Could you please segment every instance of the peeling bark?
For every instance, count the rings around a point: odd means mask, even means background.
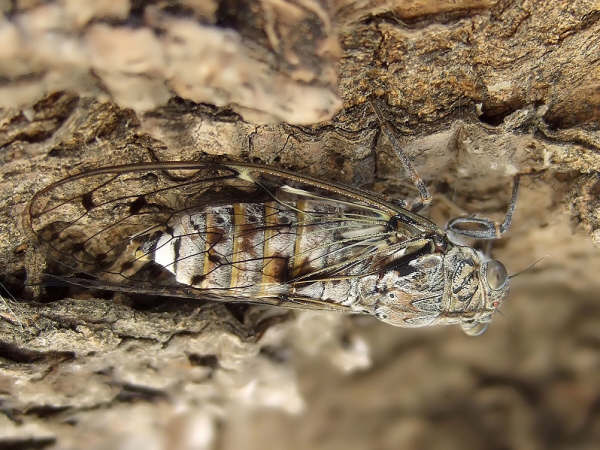
[[[132,1],[0,1],[0,236],[0,265],[6,300],[0,304],[0,440],[14,448],[82,448],[120,448],[152,445],[157,448],[255,448],[268,438],[272,448],[594,448],[600,437],[598,354],[600,243],[600,5],[593,1],[430,1],[192,0],[144,2]],[[435,196],[430,214],[439,223],[464,212],[500,218],[508,202],[513,174],[525,174],[511,234],[494,246],[494,254],[514,273],[545,256],[534,268],[515,279],[510,301],[484,337],[472,340],[451,329],[401,330],[364,318],[174,301],[24,286],[46,269],[45,260],[22,227],[22,212],[34,192],[54,181],[87,168],[138,161],[225,158],[266,163],[395,195],[414,195],[367,101],[377,96],[404,147]],[[262,407],[307,415],[290,417],[262,411]]]

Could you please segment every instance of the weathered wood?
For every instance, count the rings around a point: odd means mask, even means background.
[[[0,279],[17,300],[0,304],[0,438],[18,448],[83,448],[114,448],[170,441],[172,448],[210,448],[216,443],[239,448],[241,405],[299,411],[303,404],[296,379],[301,378],[311,414],[292,422],[269,415],[259,417],[243,448],[269,433],[275,448],[359,448],[465,448],[592,448],[597,436],[598,351],[600,244],[600,6],[594,1],[312,1],[308,0],[131,2],[57,0],[0,2],[0,233]],[[291,321],[273,317],[273,311],[186,302],[173,302],[78,292],[74,299],[59,289],[40,291],[22,284],[44,271],[44,260],[22,228],[21,215],[32,193],[54,181],[88,167],[137,161],[221,157],[260,162],[399,195],[406,194],[402,170],[365,99],[376,96],[434,197],[431,214],[440,224],[460,210],[500,218],[510,195],[510,181],[515,173],[525,174],[511,233],[493,250],[514,274],[542,256],[547,258],[516,280],[505,314],[481,340],[468,340],[454,330],[405,331],[336,315],[299,315]],[[319,368],[318,360],[351,370],[366,366],[370,357],[359,336],[369,343],[375,368],[349,381],[338,371]],[[219,420],[227,424],[217,437]],[[332,410],[345,412],[332,420]]]

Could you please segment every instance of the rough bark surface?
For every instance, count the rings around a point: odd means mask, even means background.
[[[600,5],[597,1],[419,0],[393,1],[234,0],[112,1],[106,0],[0,0],[0,264],[5,301],[0,303],[0,443],[11,448],[110,449],[265,448],[280,449],[464,449],[593,449],[600,440],[600,50]],[[93,167],[137,161],[222,157],[270,164],[391,194],[406,195],[406,179],[367,102],[368,97],[377,97],[409,156],[435,196],[430,215],[439,223],[463,213],[500,218],[507,205],[513,174],[525,174],[511,233],[493,246],[493,252],[514,274],[543,256],[544,260],[515,279],[509,300],[484,337],[468,338],[457,329],[396,329],[369,318],[313,313],[288,313],[261,308],[138,298],[25,286],[45,270],[45,260],[25,231],[20,218],[33,192],[65,176]]]

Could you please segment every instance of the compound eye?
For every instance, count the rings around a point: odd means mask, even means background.
[[[486,279],[487,283],[492,290],[497,290],[503,287],[506,283],[508,279],[508,275],[505,266],[497,260],[492,260],[486,263]]]

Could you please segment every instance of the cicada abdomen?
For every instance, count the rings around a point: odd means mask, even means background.
[[[484,239],[496,238],[509,227],[517,190],[516,181],[510,209],[502,226],[483,219],[455,218],[445,231],[404,203],[400,206],[370,192],[255,164],[198,162],[160,162],[99,168],[66,178],[37,193],[30,203],[28,219],[37,240],[69,274],[72,281],[85,286],[134,292],[224,301],[254,302],[296,308],[325,309],[372,315],[387,323],[407,327],[459,323],[469,335],[481,332],[508,291],[509,279],[502,264],[472,248],[455,244],[452,234]],[[407,170],[420,190],[423,204],[432,198],[410,165]]]

